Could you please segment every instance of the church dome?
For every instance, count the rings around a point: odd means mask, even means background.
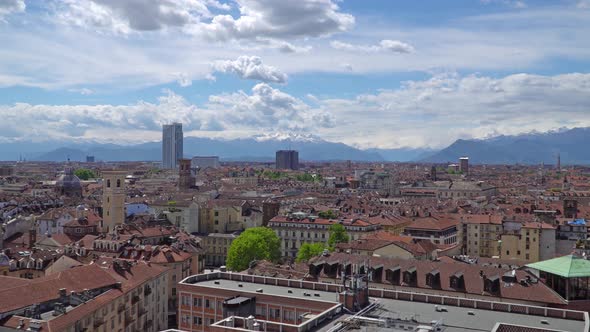
[[[80,179],[74,174],[74,170],[69,167],[65,169],[64,174],[60,175],[56,182],[56,189],[60,194],[68,196],[75,196],[82,197],[82,187]]]

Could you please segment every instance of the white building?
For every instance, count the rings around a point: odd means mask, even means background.
[[[173,169],[178,167],[178,160],[183,158],[183,138],[182,123],[171,123],[173,124],[163,125],[162,138],[162,164],[163,168]]]

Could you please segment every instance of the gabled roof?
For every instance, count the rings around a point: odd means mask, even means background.
[[[529,264],[526,265],[527,267],[557,275],[568,278],[583,277],[590,277],[590,260],[573,255],[565,256]]]

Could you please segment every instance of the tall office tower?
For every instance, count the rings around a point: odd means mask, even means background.
[[[459,160],[459,169],[463,174],[468,175],[469,173],[469,158],[467,157],[460,157]]]
[[[189,159],[184,159],[184,158],[179,160],[179,180],[178,185],[179,189],[188,189],[192,187],[195,183],[195,181],[191,173],[191,160]]]
[[[288,169],[295,170],[299,169],[299,164],[298,151],[292,150],[280,150],[276,152],[276,169]]]
[[[162,160],[163,168],[174,169],[178,167],[178,161],[183,158],[183,138],[182,123],[171,123],[173,124],[163,125],[162,138]]]
[[[560,171],[561,169],[560,153],[558,153],[557,156],[557,170]]]
[[[102,171],[103,185],[102,217],[101,232],[109,232],[113,230],[115,226],[123,224],[125,220],[125,201],[126,191],[125,178],[127,173],[124,171]]]

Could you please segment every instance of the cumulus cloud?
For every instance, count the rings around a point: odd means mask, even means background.
[[[64,0],[57,3],[57,21],[63,23],[88,28],[110,29],[115,32],[127,34],[133,31],[152,31],[170,27],[181,27],[197,23],[203,17],[213,17],[208,6],[226,10],[230,7],[215,1],[193,0],[155,0],[151,1],[137,0],[128,0],[124,1],[114,0]]]
[[[241,56],[234,60],[222,60],[216,61],[213,65],[214,70],[223,73],[233,73],[243,79],[247,79],[258,80],[263,82],[284,83],[287,81],[287,75],[274,67],[263,64],[261,58],[256,56]]]
[[[4,0],[0,2],[0,21],[2,21],[4,17],[10,14],[22,12],[24,12],[26,8],[26,4],[25,4],[24,0]]]
[[[335,49],[349,51],[374,52],[388,51],[395,53],[412,53],[415,51],[414,47],[409,44],[396,40],[390,40],[387,39],[379,41],[381,42],[377,45],[357,45],[339,41],[334,41],[330,42],[331,47]]]
[[[287,1],[263,0],[237,0],[240,15],[237,19],[229,15],[215,15],[210,22],[200,24],[198,31],[213,40],[218,41],[237,39],[252,39],[267,38],[280,39],[314,37],[324,36],[348,30],[353,26],[355,21],[352,15],[340,12],[338,5],[332,0],[309,0]]]
[[[331,126],[334,118],[321,108],[312,108],[303,101],[264,83],[260,83],[253,87],[250,94],[241,91],[235,93],[210,96],[208,104],[202,107],[190,103],[183,97],[170,90],[164,90],[162,95],[153,103],[142,101],[129,105],[34,105],[27,103],[18,103],[11,105],[0,105],[0,115],[4,120],[0,125],[0,140],[24,139],[31,140],[66,139],[79,139],[121,143],[122,140],[129,143],[157,139],[161,136],[161,124],[173,122],[182,122],[186,132],[198,133],[203,132],[209,133],[222,132],[226,137],[247,136],[278,130],[286,130],[304,133]],[[26,123],[26,126],[14,126],[19,123]]]
[[[313,109],[301,100],[272,87],[265,83],[260,83],[252,88],[252,94],[249,95],[241,91],[237,93],[210,96],[209,101],[209,108],[214,109],[228,109],[233,121],[249,126],[270,129],[296,130],[303,131],[324,127],[331,127],[333,120],[331,115],[327,112],[320,109]]]
[[[378,93],[360,95],[353,99],[335,99],[323,100],[319,103],[323,108],[332,110],[336,120],[333,128],[322,131],[323,137],[365,147],[378,145],[382,147],[421,146],[444,147],[459,138],[481,138],[501,134],[519,134],[535,130],[546,131],[563,127],[581,127],[590,126],[588,112],[590,101],[587,97],[590,93],[590,74],[575,73],[552,76],[517,74],[499,78],[475,75],[462,76],[455,73],[436,74],[428,80],[405,82],[399,89],[382,90]],[[375,125],[375,119],[379,119],[379,125]]]

